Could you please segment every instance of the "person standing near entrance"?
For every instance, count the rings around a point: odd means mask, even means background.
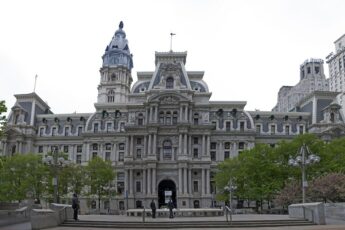
[[[152,212],[152,218],[156,218],[156,206],[154,201],[153,198],[150,205]]]
[[[174,218],[173,211],[174,205],[172,200],[170,199],[168,203],[169,213],[169,218]]]
[[[72,203],[72,209],[74,210],[73,217],[77,222],[78,219],[78,215],[79,205],[79,201],[76,193],[73,194]]]

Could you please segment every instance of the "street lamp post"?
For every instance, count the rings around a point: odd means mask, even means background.
[[[295,158],[290,157],[288,164],[291,166],[301,167],[302,175],[302,202],[305,203],[305,190],[308,186],[306,178],[306,167],[311,164],[316,163],[317,163],[320,161],[320,157],[314,154],[313,155],[305,143],[300,148],[298,156],[294,159]]]
[[[43,163],[47,164],[47,165],[51,166],[51,167],[53,171],[53,175],[54,177],[52,182],[54,189],[54,203],[59,203],[58,183],[58,170],[63,167],[70,163],[69,162],[69,161],[58,155],[58,148],[56,147],[55,146],[52,150],[52,156],[47,156],[44,158],[43,159]]]

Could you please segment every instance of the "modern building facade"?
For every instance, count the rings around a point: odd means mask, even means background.
[[[118,175],[112,185],[117,195],[102,199],[101,209],[106,210],[110,209],[118,211],[143,206],[148,207],[151,199],[158,200],[159,207],[165,205],[167,196],[171,197],[177,208],[186,208],[211,207],[215,205],[215,196],[217,192],[214,181],[214,175],[217,164],[228,158],[235,157],[243,151],[254,147],[256,143],[267,143],[273,147],[278,141],[289,139],[308,131],[312,124],[323,121],[314,117],[313,113],[326,113],[307,104],[301,106],[300,111],[291,112],[253,111],[245,111],[246,101],[212,101],[208,85],[203,79],[204,71],[186,71],[185,66],[188,52],[156,52],[154,72],[137,72],[137,81],[132,85],[133,79],[131,73],[133,62],[122,23],[104,52],[102,66],[100,70],[100,83],[97,88],[98,96],[94,111],[90,113],[54,114],[46,103],[35,93],[15,95],[16,101],[8,118],[8,126],[1,142],[1,154],[7,156],[32,152],[45,154],[56,150],[67,153],[71,161],[85,166],[95,155],[111,162]],[[81,207],[83,212],[90,212],[98,207],[97,200],[89,197],[82,197]],[[343,119],[332,106],[332,121],[341,123]],[[321,63],[312,61],[310,65],[314,72],[317,63],[321,80],[323,71]]]

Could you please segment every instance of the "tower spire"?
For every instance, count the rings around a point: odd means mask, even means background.
[[[35,92],[37,80],[38,75],[36,73],[35,78],[34,84],[34,88],[33,92]]]

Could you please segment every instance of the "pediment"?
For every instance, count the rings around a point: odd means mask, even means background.
[[[168,94],[163,94],[155,95],[148,99],[148,102],[156,102],[160,104],[177,104],[181,101],[185,102],[188,101],[189,101],[189,99],[181,95],[172,93],[166,93]]]

